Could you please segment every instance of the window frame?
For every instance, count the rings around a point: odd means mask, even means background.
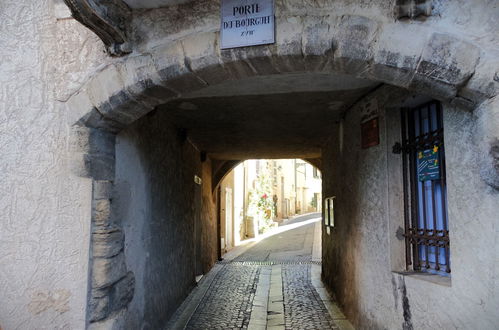
[[[401,112],[402,140],[401,149],[402,153],[404,204],[404,231],[406,263],[406,270],[430,272],[448,276],[451,272],[447,198],[445,160],[445,147],[442,104],[437,101],[431,101],[412,108],[403,108]],[[439,168],[439,179],[420,180],[418,170],[420,153],[429,150],[437,146],[437,153]],[[426,117],[424,117],[423,111],[426,111]]]

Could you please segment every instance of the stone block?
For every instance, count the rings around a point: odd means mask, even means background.
[[[397,86],[407,88],[411,82],[430,34],[428,30],[416,25],[400,23],[394,24],[385,24],[380,31],[374,51],[373,60],[369,74],[369,78],[391,84]],[[399,47],[402,43],[405,47]]]
[[[410,89],[436,97],[445,99],[450,98],[456,95],[458,87],[466,82],[472,75],[478,62],[480,52],[478,48],[472,44],[449,34],[437,33],[433,33],[423,52],[414,77],[409,87]]]
[[[86,170],[87,176],[91,177],[96,180],[114,180],[115,172],[115,157],[105,154],[83,154],[84,165]]]
[[[123,129],[126,125],[105,117],[94,107],[94,108],[78,121],[78,125],[90,127],[104,130],[113,133],[117,133]]]
[[[227,49],[225,50],[221,50],[220,53],[221,60],[225,68],[235,80],[255,76],[256,72],[251,66],[244,55],[239,52],[235,53],[233,49]]]
[[[105,154],[110,156],[114,156],[115,150],[115,135],[104,130],[81,126],[72,126],[71,131],[71,151],[76,152],[99,154]]]
[[[99,258],[97,257],[93,258],[92,273],[92,288],[95,289],[108,287],[123,278],[127,273],[124,254],[123,251],[117,255],[110,258]]]
[[[127,329],[126,320],[126,311],[127,310],[123,309],[118,312],[112,314],[105,319],[97,322],[93,322],[89,324],[88,329],[91,330],[118,330]]]
[[[475,140],[479,150],[478,154],[481,178],[489,185],[494,188],[499,190],[499,97],[495,97],[495,98],[483,103],[476,112],[477,122],[475,129]]]
[[[474,73],[464,86],[457,92],[459,96],[469,100],[476,105],[479,104],[489,98],[492,98],[499,95],[499,52],[490,51],[486,53],[482,53],[478,64],[475,69]]]
[[[177,93],[161,85],[161,79],[156,69],[151,55],[131,56],[124,62],[117,65],[123,79],[127,90],[133,98],[139,102],[144,104],[149,108],[153,108],[160,104],[166,103],[167,101],[177,97]]]
[[[345,15],[333,29],[333,40],[334,56],[332,66],[335,71],[363,77],[365,76],[368,70],[369,64],[373,56],[372,46],[377,36],[379,28],[378,23],[366,17],[360,16],[353,16]]]
[[[300,17],[276,17],[276,41],[274,46],[271,46],[274,56],[274,62],[278,71],[283,73],[288,72],[304,71],[305,69],[302,48],[302,21]]]
[[[73,125],[81,121],[83,117],[88,116],[88,113],[94,109],[94,106],[88,94],[84,88],[77,93],[71,96],[66,103],[67,109],[67,121],[69,125]]]
[[[109,65],[103,70],[95,74],[86,86],[86,92],[94,107],[99,111],[102,116],[120,124],[124,126],[128,125],[152,109],[134,99],[127,90],[124,84],[122,75],[117,65]]]
[[[219,49],[219,34],[212,32],[196,34],[185,39],[182,42],[185,54],[185,60],[191,71],[199,77],[209,85],[214,85],[234,78],[230,74],[223,66],[220,58]]]
[[[128,272],[125,277],[111,287],[109,299],[110,303],[110,308],[111,312],[118,311],[126,307],[131,300],[133,299],[135,287],[135,278],[133,272]]]
[[[101,71],[95,74],[86,85],[86,90],[93,105],[97,107],[101,104],[105,103],[112,95],[116,94],[125,89],[124,83],[120,73],[116,65],[112,64],[107,66]]]
[[[279,73],[279,72],[273,60],[273,55],[270,46],[266,45],[260,45],[262,46],[244,47],[233,49],[233,53],[237,59],[243,59],[248,62],[251,67],[257,75],[268,75],[275,74]]]
[[[102,199],[98,200],[94,200],[93,202],[92,219],[93,223],[98,229],[107,228],[111,225],[110,214],[111,216],[111,201],[108,199]]]
[[[124,242],[124,235],[121,229],[117,227],[110,227],[106,228],[96,228],[93,232],[92,237],[92,241],[93,257],[98,257],[109,258],[115,256],[123,250]],[[103,209],[107,209],[106,204]]]
[[[307,71],[317,71],[324,70],[324,68],[331,69],[327,64],[332,60],[333,50],[333,43],[331,31],[331,25],[336,23],[323,17],[307,16],[303,23],[304,27],[302,35],[302,51],[305,58],[305,63]]]
[[[113,194],[113,182],[109,180],[94,180],[93,183],[93,198],[94,200],[105,199],[111,199]]]
[[[89,321],[92,322],[99,321],[105,319],[109,314],[109,291],[108,287],[103,289],[91,289],[91,297],[89,301],[89,307],[88,305],[89,313]]]
[[[191,92],[207,86],[205,85],[207,84],[190,71],[186,64],[182,42],[178,41],[154,49],[152,53],[153,61],[155,67],[161,79],[162,85],[174,91],[179,94]]]
[[[107,101],[96,106],[99,111],[103,116],[121,124],[121,125],[125,126],[129,125],[153,109],[137,101],[125,90],[118,91],[118,93],[111,95]]]

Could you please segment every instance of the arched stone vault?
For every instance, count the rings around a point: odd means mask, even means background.
[[[287,29],[285,22],[277,23],[277,41],[275,45],[235,49],[221,51],[218,44],[219,32],[206,32],[188,36],[183,39],[161,44],[141,54],[134,53],[111,64],[95,74],[67,103],[70,121],[73,126],[74,169],[79,175],[92,178],[94,183],[92,222],[92,268],[89,320],[94,322],[108,319],[112,313],[124,308],[133,295],[128,288],[133,284],[133,275],[127,273],[123,257],[123,237],[120,227],[110,221],[111,188],[114,177],[114,147],[115,134],[158,106],[178,98],[185,94],[229,80],[235,81],[249,77],[300,72],[341,73],[394,85],[471,109],[481,106],[482,118],[497,118],[498,106],[496,96],[499,90],[497,79],[498,56],[487,52],[462,37],[430,30],[420,25],[399,23],[383,23],[361,16],[311,16],[303,17],[301,29]],[[485,137],[488,143],[483,145],[482,171],[484,180],[497,188],[499,173],[497,150],[498,131],[488,129]],[[228,163],[213,176],[221,180],[227,167],[233,167],[234,163]],[[486,126],[491,123],[485,119],[482,124]]]

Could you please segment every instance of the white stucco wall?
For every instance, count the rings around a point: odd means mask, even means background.
[[[90,219],[91,181],[71,174],[69,162],[69,129],[66,106],[62,102],[99,66],[105,55],[100,42],[96,37],[71,19],[61,17],[57,20],[54,2],[46,0],[14,1],[0,1],[0,209],[0,328],[5,330],[16,329],[58,329],[62,328],[83,329],[85,325]]]

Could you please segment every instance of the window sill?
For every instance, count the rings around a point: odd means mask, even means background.
[[[393,273],[395,273],[415,279],[424,281],[440,285],[442,286],[451,287],[451,277],[447,276],[429,273],[422,272],[406,271],[393,271]]]

